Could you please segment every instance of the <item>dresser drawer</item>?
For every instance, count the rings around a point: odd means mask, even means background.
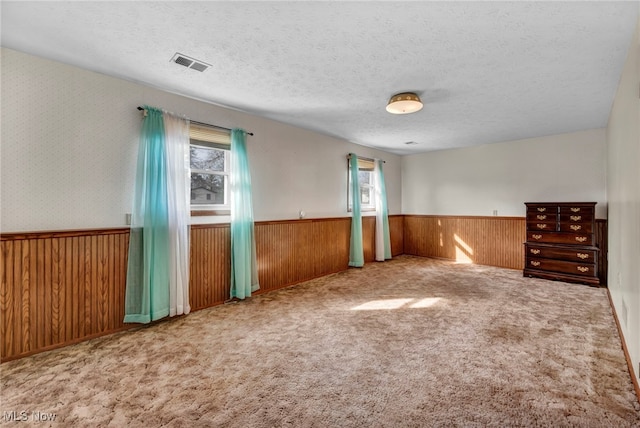
[[[540,230],[547,231],[556,231],[557,222],[553,221],[527,221],[527,230],[534,231]]]
[[[527,217],[530,214],[551,214],[555,216],[558,211],[558,204],[535,204],[527,203]]]
[[[560,232],[569,232],[576,233],[589,234],[593,233],[593,227],[591,223],[560,223]]]
[[[527,231],[527,241],[534,243],[536,242],[570,244],[588,246],[592,246],[594,242],[593,238],[593,234],[559,232]]]
[[[592,264],[596,263],[596,258],[597,250],[588,250],[580,248],[572,249],[574,248],[563,248],[556,246],[547,246],[541,245],[539,246],[527,244],[525,250],[527,257],[551,259],[579,262]]]
[[[535,269],[553,272],[563,273],[580,276],[593,277],[597,276],[597,269],[595,264],[585,263],[579,263],[559,260],[536,258],[531,258],[527,257],[526,262],[526,268],[531,269]]]
[[[556,222],[557,220],[557,216],[555,212],[551,213],[542,213],[534,211],[528,211],[527,214],[527,221],[530,222],[542,221],[551,222]]]
[[[570,214],[566,213],[560,215],[560,222],[565,223],[592,223],[595,217],[591,214],[572,213]]]
[[[572,205],[560,206],[559,210],[561,215],[589,215],[593,216],[595,208],[593,205],[585,205],[578,204]]]

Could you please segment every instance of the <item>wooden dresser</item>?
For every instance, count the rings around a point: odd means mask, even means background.
[[[595,202],[567,203],[528,202],[526,219],[527,237],[525,244],[525,261],[524,276],[534,277],[593,285],[599,285],[598,270],[599,249],[595,245]]]

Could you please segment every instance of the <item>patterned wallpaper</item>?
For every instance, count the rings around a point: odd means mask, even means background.
[[[131,112],[142,92],[134,84],[2,48],[2,109],[1,188],[2,200],[0,229],[4,231],[42,230],[123,226],[125,214],[131,207],[130,193],[125,190],[133,186],[139,116]]]
[[[115,78],[7,49],[2,47],[2,113],[0,181],[1,208],[0,231],[9,232],[117,227],[125,227],[125,214],[131,211],[141,114],[136,110],[137,105],[147,104],[167,109],[195,120],[232,128],[238,126],[256,133],[248,142],[254,200],[255,220],[297,219],[299,211],[304,209],[308,218],[348,216],[346,208],[346,154],[352,151],[367,157],[379,157],[386,160],[385,171],[390,213],[399,214],[401,203],[400,156],[361,146],[325,135],[234,110],[224,108],[121,79]],[[193,217],[192,222],[229,222],[229,217]]]

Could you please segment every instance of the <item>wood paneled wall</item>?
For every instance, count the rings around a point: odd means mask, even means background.
[[[350,229],[351,218],[336,218],[290,221],[278,221],[258,223],[255,227],[258,264],[261,293],[295,284],[312,278],[347,269],[348,265]]]
[[[0,348],[2,360],[33,353],[76,342],[122,329],[123,308],[129,235],[129,229],[110,230],[88,230],[77,232],[63,232],[24,234],[14,234],[0,241],[1,258],[0,317],[0,333],[2,337]]]
[[[193,311],[213,306],[222,303],[229,298],[230,286],[230,228],[228,224],[210,224],[206,225],[195,225],[191,226],[190,243],[190,281],[189,290],[191,310]]]
[[[515,269],[522,269],[524,264],[524,254],[523,243],[526,239],[525,226],[525,219],[518,217],[487,217],[404,215],[404,253],[419,256],[440,258]]]
[[[2,234],[0,244],[1,257],[0,312],[0,360],[5,361],[136,326],[123,323],[129,232],[127,228],[73,231]],[[347,269],[351,219],[340,218],[259,222],[255,226],[258,263],[261,293],[292,285],[313,278]],[[193,311],[224,303],[228,299],[230,284],[230,229],[228,223],[191,226],[190,303]],[[390,216],[390,227],[393,255],[403,253],[403,216]],[[363,223],[365,256],[367,261],[373,261],[375,218],[365,216]]]
[[[596,244],[600,249],[598,264],[598,270],[600,282],[601,285],[605,286],[607,285],[608,265],[608,231],[607,220],[603,219],[596,219],[595,226],[596,224],[595,236]]]
[[[396,215],[394,216],[389,216],[389,223],[390,235],[392,257],[393,256],[404,254],[404,215]]]
[[[0,359],[6,361],[136,326],[123,323],[129,229],[101,229],[93,230],[5,234],[1,236],[0,309]],[[392,255],[408,254],[457,260],[516,269],[523,268],[523,243],[525,239],[525,218],[397,215],[389,217]],[[347,269],[351,218],[338,218],[257,222],[255,228],[261,294],[310,279]],[[228,223],[211,225],[195,225],[191,227],[190,303],[193,311],[224,303],[228,299],[230,282],[230,231]],[[363,217],[363,242],[366,263],[374,260],[375,217]],[[607,225],[605,220],[597,220],[596,238],[601,250],[600,270],[602,283],[606,283],[606,253]]]
[[[419,256],[441,258],[486,265],[516,269],[524,269],[524,251],[523,244],[526,240],[526,225],[524,217],[491,217],[406,215],[404,215],[404,253]],[[607,220],[597,218],[595,231],[596,245],[600,248],[599,273],[601,286],[607,284]]]

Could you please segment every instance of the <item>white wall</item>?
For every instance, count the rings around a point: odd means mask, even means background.
[[[524,202],[547,201],[551,202],[574,201],[597,202],[596,213],[598,218],[606,218],[606,133],[603,128],[579,132],[451,150],[447,150],[407,156],[402,158],[402,213],[408,214],[453,215],[470,215],[491,216],[496,209],[498,216],[525,216]]]
[[[607,181],[608,185],[609,215],[608,287],[616,310],[636,375],[636,379],[640,378],[640,201],[640,19],[639,14],[638,24],[623,71],[610,116],[607,131],[608,155]]]
[[[363,156],[384,158],[389,208],[391,214],[400,214],[401,202],[400,157],[259,117],[197,101],[138,84],[2,48],[1,146],[0,181],[1,206],[0,231],[9,232],[114,227],[125,227],[125,213],[131,212],[133,187],[141,116],[135,107],[145,104],[163,108],[199,121],[227,127],[241,127],[255,133],[247,142],[253,183],[255,219],[259,221],[297,218],[300,210],[306,211],[307,218],[349,216],[346,208],[347,168],[346,155],[351,151]],[[228,221],[228,217],[200,218],[195,221]]]

